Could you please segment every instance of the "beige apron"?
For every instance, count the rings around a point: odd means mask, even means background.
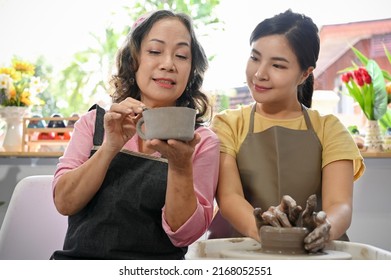
[[[294,130],[278,126],[274,126],[264,131],[260,132],[254,133],[254,117],[256,106],[254,104],[250,117],[249,132],[241,146],[237,156],[237,162],[246,199],[255,207],[260,207],[264,210],[279,204],[283,195],[290,195],[298,204],[304,207],[309,196],[316,193],[318,200],[317,212],[321,209],[322,156],[322,146],[313,128],[306,109],[303,106],[303,113],[307,128],[307,130]]]
[[[322,146],[313,128],[306,109],[303,106],[303,113],[307,128],[307,130],[295,130],[277,126],[272,127],[264,131],[255,133],[254,130],[254,118],[256,107],[256,102],[251,111],[249,128],[249,132],[241,146],[237,156],[237,163],[239,170],[245,196],[253,207],[260,207],[265,211],[271,206],[279,205],[283,195],[290,195],[299,205],[306,206],[306,202],[309,196],[313,194],[317,194],[318,202],[316,212],[321,209],[322,156]],[[229,226],[219,212],[211,224],[209,239],[216,238],[233,237],[240,235],[233,228]]]

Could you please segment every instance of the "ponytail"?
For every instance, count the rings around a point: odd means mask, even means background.
[[[298,87],[298,98],[299,102],[308,108],[311,108],[312,103],[312,99],[314,88],[314,77],[312,73],[311,73],[305,81],[305,82]]]

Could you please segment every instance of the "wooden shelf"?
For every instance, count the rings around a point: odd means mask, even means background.
[[[391,158],[391,151],[377,152],[369,152],[361,151],[361,155],[365,158]]]
[[[73,128],[26,128],[26,133],[41,132],[45,133],[50,132],[60,133],[63,132],[72,132],[73,130]]]
[[[40,158],[57,158],[63,155],[63,152],[12,152],[0,151],[0,157],[21,157],[19,158],[26,157],[31,158],[35,157]]]
[[[62,156],[64,150],[69,141],[65,139],[37,139],[37,135],[40,133],[73,133],[73,127],[56,128],[29,128],[28,125],[30,121],[48,121],[46,122],[55,121],[77,121],[79,117],[70,117],[66,118],[56,117],[32,117],[30,118],[23,118],[23,135],[21,151],[12,152],[2,151],[0,150],[0,157],[58,157]],[[375,153],[371,152],[361,151],[362,156],[365,158],[391,158],[391,151],[377,152]]]
[[[62,155],[64,150],[70,139],[71,134],[73,131],[73,127],[35,127],[33,128],[28,126],[32,122],[36,122],[36,123],[44,121],[50,123],[52,120],[53,122],[60,121],[67,122],[72,121],[76,121],[80,118],[76,117],[69,117],[65,118],[59,117],[31,117],[27,118],[23,118],[23,126],[22,143],[21,152],[11,152],[12,156],[40,156],[57,157]],[[39,138],[39,135],[44,134],[53,135],[55,136],[62,133],[66,133],[70,136],[66,139],[61,139],[61,137],[54,139],[50,139]]]

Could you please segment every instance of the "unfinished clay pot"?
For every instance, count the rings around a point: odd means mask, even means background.
[[[159,108],[154,108],[143,111],[142,116],[137,123],[136,129],[139,136],[144,140],[151,139],[160,139],[162,140],[175,139],[183,141],[191,141],[194,137],[194,130],[195,126],[196,110],[188,107],[161,107]]]
[[[260,234],[262,250],[263,253],[280,254],[292,255],[299,254],[308,254],[304,247],[304,239],[309,233],[308,229],[303,227],[295,227],[287,228],[281,227],[263,226],[260,230]]]

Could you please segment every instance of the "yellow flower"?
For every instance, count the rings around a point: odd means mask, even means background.
[[[4,67],[0,68],[0,74],[6,74],[10,76],[14,81],[19,81],[21,78],[21,73],[16,71],[14,68],[8,67]]]
[[[30,96],[31,95],[28,89],[25,89],[22,93],[20,98],[21,102],[25,104],[27,106],[33,105],[32,104]]]
[[[16,90],[14,85],[12,85],[10,86],[9,95],[9,99],[14,99],[15,101],[16,97]]]
[[[386,90],[389,95],[391,95],[391,82],[388,82],[386,85]]]
[[[17,60],[13,60],[12,67],[6,67],[0,68],[0,106],[21,106],[42,105],[43,101],[36,96],[43,92],[48,87],[48,83],[46,81],[42,81],[40,77],[35,77],[35,65],[28,62]]]
[[[12,64],[13,64],[13,67],[15,70],[28,75],[33,76],[35,73],[35,66],[32,64],[28,62],[16,60],[14,60]]]

